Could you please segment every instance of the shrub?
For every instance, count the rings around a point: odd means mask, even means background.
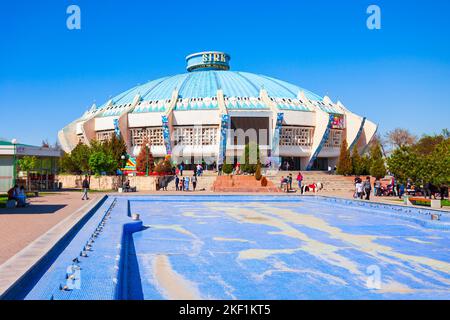
[[[231,174],[233,171],[233,166],[232,164],[224,163],[222,169],[223,173],[227,174]]]
[[[259,145],[253,142],[252,142],[245,145],[244,154],[242,159],[241,157],[241,169],[244,173],[253,174],[256,172],[257,164],[260,160],[260,156]]]
[[[261,181],[261,185],[262,187],[266,187],[268,185],[268,181],[266,177],[262,177]]]
[[[255,178],[258,182],[259,181],[262,179],[261,167],[261,163],[259,162],[258,162],[256,168],[255,174]]]

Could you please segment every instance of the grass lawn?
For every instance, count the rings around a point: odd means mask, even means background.
[[[7,195],[0,195],[0,208],[4,208],[6,205],[7,199]]]

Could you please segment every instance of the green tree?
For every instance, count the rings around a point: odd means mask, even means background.
[[[415,181],[418,179],[418,163],[419,163],[417,155],[413,150],[413,147],[401,147],[396,149],[387,160],[387,164],[390,172],[395,176],[398,181],[402,183],[406,183],[407,179],[409,178]]]
[[[253,174],[256,172],[257,164],[260,160],[260,156],[259,145],[253,142],[250,143],[245,145],[244,153],[244,157],[241,157],[241,162],[240,166],[242,171],[246,173]]]
[[[384,178],[387,172],[384,159],[383,158],[383,154],[381,149],[381,145],[377,142],[372,145],[370,152],[371,165],[370,166],[370,175],[377,178]]]
[[[365,170],[363,160],[360,154],[357,146],[355,146],[352,151],[351,160],[352,164],[353,174],[358,175],[364,175]]]
[[[120,136],[118,137],[114,134],[109,140],[104,143],[104,148],[106,152],[110,153],[115,162],[114,167],[114,171],[118,171],[117,170],[122,168],[123,164],[123,160],[121,158],[122,156],[127,154],[127,148],[124,139]]]
[[[225,163],[224,163],[222,167],[222,169],[223,173],[227,174],[231,174],[233,171],[233,164]]]
[[[89,173],[90,171],[89,161],[91,153],[91,148],[86,145],[82,143],[79,143],[70,154],[71,160],[72,160],[74,165],[78,169],[79,173]]]
[[[351,158],[350,151],[348,148],[348,144],[345,138],[341,146],[339,160],[338,159],[337,169],[337,173],[341,175],[348,175],[352,174],[353,170],[352,166],[352,162]]]
[[[29,176],[30,171],[31,171],[36,168],[38,161],[38,159],[34,156],[24,156],[24,157],[18,160],[18,166],[20,170],[26,172],[27,178],[26,182],[26,186],[28,190],[30,189]]]
[[[89,160],[89,167],[92,172],[97,176],[98,176],[104,173],[110,173],[114,171],[114,167],[116,163],[111,154],[107,153],[103,150],[97,150],[91,153]]]
[[[421,163],[420,178],[425,182],[430,182],[435,185],[439,186],[444,185],[450,185],[450,139],[444,140],[435,147],[432,153],[428,156]]]
[[[59,168],[60,172],[67,173],[78,173],[80,170],[76,163],[74,161],[70,153],[63,153],[59,160]]]

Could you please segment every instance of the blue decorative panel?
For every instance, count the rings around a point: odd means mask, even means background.
[[[117,137],[120,137],[121,134],[119,126],[119,119],[115,119],[113,120],[114,124],[114,130]]]
[[[220,140],[220,149],[218,159],[218,164],[223,164],[226,154],[227,139],[227,135],[229,124],[230,118],[228,114],[222,114],[221,117],[221,128],[220,135],[221,133]]]
[[[284,117],[284,113],[277,113],[277,119],[273,137],[272,141],[271,160],[273,165],[278,168],[281,164],[281,159],[279,156],[279,142],[283,123]]]
[[[164,115],[162,115],[162,127],[164,143],[166,148],[167,155],[171,155],[172,153],[171,149],[170,134],[168,117]]]

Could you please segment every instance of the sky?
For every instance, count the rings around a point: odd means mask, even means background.
[[[206,50],[225,51],[231,55],[231,69],[264,74],[296,84],[322,96],[327,95],[335,102],[339,100],[352,111],[377,123],[381,134],[397,127],[407,128],[416,135],[439,133],[450,124],[450,1],[446,0],[315,0],[203,1],[105,0],[47,0],[33,1],[0,1],[0,137],[38,145],[45,139],[55,143],[60,129],[78,117],[94,103],[101,105],[110,98],[136,85],[161,77],[185,72],[185,55]],[[369,30],[366,25],[367,9],[373,3],[381,8],[381,30]],[[81,12],[81,30],[69,30],[66,25],[68,5],[79,5]]]

